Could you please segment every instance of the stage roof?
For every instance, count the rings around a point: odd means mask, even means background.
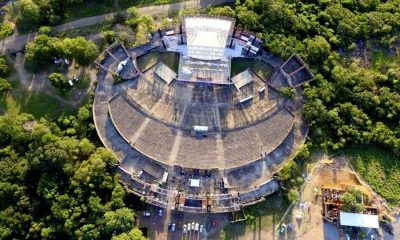
[[[188,55],[191,57],[204,60],[213,60],[220,59],[224,57],[225,48],[230,34],[233,28],[234,21],[229,19],[225,19],[213,18],[201,16],[197,16],[193,17],[185,17],[184,24],[187,37]]]

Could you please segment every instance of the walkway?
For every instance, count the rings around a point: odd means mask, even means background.
[[[151,6],[139,8],[140,14],[155,15],[162,13],[183,9],[196,8],[200,7],[201,8],[211,5],[219,5],[236,2],[233,0],[190,0],[176,3]],[[22,50],[25,44],[30,41],[34,39],[37,34],[37,32],[32,33],[21,35],[14,35],[4,39],[0,41],[0,55],[10,52]],[[53,27],[53,32],[60,32],[72,29],[85,27],[95,25],[102,21],[111,18],[119,12],[114,12],[112,13],[84,18],[66,23]],[[126,15],[126,10],[121,13]]]

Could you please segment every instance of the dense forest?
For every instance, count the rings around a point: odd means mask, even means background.
[[[125,191],[118,181],[115,171],[116,160],[110,152],[102,147],[96,148],[94,144],[86,138],[76,137],[85,133],[82,128],[71,131],[72,126],[68,121],[73,120],[81,126],[88,120],[87,109],[83,108],[77,117],[60,118],[60,125],[43,119],[35,120],[31,115],[23,114],[16,116],[0,116],[0,238],[5,239],[133,239],[144,239],[140,230],[134,227],[134,220],[135,214],[132,209],[127,207],[125,203]]]
[[[400,155],[400,71],[398,50],[400,46],[399,32],[400,20],[400,2],[395,0],[309,0],[305,1],[273,0],[262,1],[252,0],[236,1],[236,8],[235,12],[239,23],[242,27],[258,33],[263,40],[267,50],[284,58],[288,57],[294,52],[304,58],[317,76],[317,81],[306,86],[305,91],[308,100],[305,106],[304,113],[308,120],[311,127],[311,139],[325,149],[338,149],[353,144],[379,143],[392,149]],[[376,50],[382,52],[389,59],[366,64],[367,58],[353,56],[361,43],[365,45],[367,41],[371,42]],[[231,14],[229,10],[219,10],[227,15]],[[395,60],[389,61],[391,54]]]

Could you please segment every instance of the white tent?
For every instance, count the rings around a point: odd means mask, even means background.
[[[379,226],[378,215],[373,215],[354,213],[350,213],[340,211],[340,224],[346,226],[362,227],[369,228],[379,228]]]

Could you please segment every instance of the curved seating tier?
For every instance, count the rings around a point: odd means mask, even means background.
[[[192,129],[194,125],[208,126],[211,131],[228,130],[246,126],[254,123],[265,117],[268,111],[276,105],[279,101],[279,95],[272,88],[266,87],[266,94],[262,95],[256,94],[251,104],[243,105],[235,103],[236,93],[234,87],[210,86],[198,84],[193,85],[189,84],[182,84],[175,82],[167,86],[157,79],[149,80],[142,77],[135,82],[134,86],[126,86],[123,92],[130,103],[148,115],[162,122],[184,130],[188,130]],[[252,90],[258,92],[262,85]]]
[[[109,111],[111,118],[119,132],[126,141],[137,150],[146,156],[163,163],[170,165],[175,164],[184,167],[211,168],[233,168],[247,164],[260,159],[274,150],[285,140],[292,128],[294,119],[294,115],[284,107],[279,105],[269,112],[265,119],[247,127],[221,133],[210,134],[206,136],[196,137],[190,132],[186,132],[169,126],[144,114],[134,106],[129,103],[122,95],[118,95],[109,101]]]

